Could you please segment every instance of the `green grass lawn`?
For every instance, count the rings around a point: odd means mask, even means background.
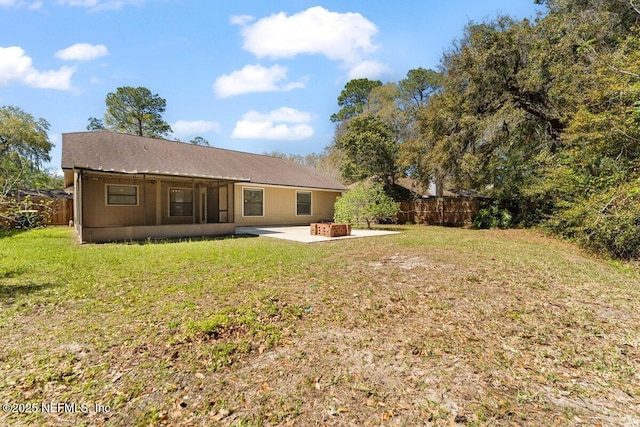
[[[0,425],[227,425],[250,426],[283,425],[640,425],[640,276],[637,266],[596,259],[570,244],[524,230],[473,230],[407,225],[396,235],[306,245],[262,237],[135,244],[79,245],[68,228],[53,228],[3,235],[0,242],[0,403],[13,404],[0,413]]]

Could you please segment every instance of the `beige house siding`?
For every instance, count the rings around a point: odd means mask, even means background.
[[[332,192],[326,191],[314,191],[313,196],[313,207],[316,211],[312,222],[327,220],[333,221],[334,211],[334,206],[336,199],[342,195],[342,192],[336,191]]]
[[[75,225],[83,241],[94,242],[180,236],[194,236],[232,233],[235,225],[305,225],[313,222],[330,221],[333,217],[333,205],[342,192],[327,190],[264,185],[248,183],[234,183],[227,181],[143,175],[123,175],[110,173],[81,171],[73,175],[76,187],[75,201],[76,213]],[[132,186],[137,188],[137,205],[114,206],[107,203],[107,185]],[[184,189],[192,193],[192,216],[170,216],[170,189]],[[263,216],[245,216],[243,202],[244,188],[259,189],[263,192]],[[297,215],[297,196],[300,192],[311,193],[311,215]]]
[[[117,178],[88,174],[84,174],[82,181],[83,188],[82,213],[82,226],[87,227],[104,227],[126,225],[145,225],[145,221],[154,221],[154,216],[148,217],[155,212],[147,212],[145,217],[145,204],[153,206],[155,202],[152,184],[146,183],[141,179],[127,177]],[[117,185],[135,185],[138,189],[138,206],[110,206],[106,204],[106,188],[108,184]]]
[[[150,237],[192,236],[234,233],[235,227],[232,222],[233,216],[233,184],[225,181],[185,179],[158,176],[126,175],[84,171],[74,174],[76,185],[74,205],[79,208],[76,212],[75,225],[83,241],[105,241],[135,239]],[[169,190],[173,188],[181,188],[192,192],[192,214],[187,216],[170,216]],[[133,186],[137,187],[137,205],[110,205],[107,201],[107,189],[108,185]]]
[[[80,222],[83,226],[90,227],[136,226],[227,222],[233,215],[228,213],[233,195],[233,184],[212,180],[207,181],[186,179],[179,179],[148,176],[119,176],[110,174],[90,173],[84,172],[81,181],[83,198],[81,211],[83,215]],[[107,185],[136,186],[139,202],[134,206],[114,206],[107,203]],[[192,192],[193,212],[188,216],[170,216],[169,190],[173,188],[185,189]],[[202,209],[201,201],[206,200],[206,210]],[[207,194],[205,198],[200,197],[203,192]],[[226,188],[220,192],[220,187]]]
[[[136,226],[79,228],[80,235],[83,242],[93,242],[97,243],[104,242],[124,241],[135,240],[143,240],[149,238],[173,238],[196,237],[223,235],[231,235],[235,233],[235,224],[231,223],[219,223],[215,224],[193,224],[171,225],[149,226]]]
[[[341,195],[341,191],[330,191],[315,189],[268,186],[258,184],[244,183],[240,184],[236,183],[235,188],[234,209],[235,213],[234,222],[238,225],[305,225],[314,222],[333,220],[333,206],[337,197]],[[250,189],[261,189],[263,193],[263,216],[249,216],[244,213],[243,205],[245,188]],[[297,192],[311,192],[311,215],[297,215]]]

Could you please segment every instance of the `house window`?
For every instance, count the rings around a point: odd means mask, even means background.
[[[106,184],[106,205],[113,206],[134,206],[138,205],[138,185],[114,185]]]
[[[300,191],[296,193],[296,204],[297,202],[296,211],[297,216],[306,216],[311,215],[311,198],[312,200],[311,192],[302,192]]]
[[[169,216],[193,216],[193,190],[185,188],[169,188]]]
[[[264,198],[263,189],[243,188],[243,216],[263,216],[263,204]]]

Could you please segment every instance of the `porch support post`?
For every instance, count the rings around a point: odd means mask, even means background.
[[[196,225],[196,200],[199,200],[196,198],[195,185],[195,180],[196,179],[192,178],[192,223]]]
[[[146,226],[147,224],[147,196],[146,198],[147,193],[146,184],[147,186],[146,178],[146,174],[143,174],[143,225]]]
[[[158,177],[156,180],[156,225],[161,225],[162,211],[162,182]]]

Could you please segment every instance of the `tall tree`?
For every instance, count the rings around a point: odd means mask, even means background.
[[[336,113],[332,114],[331,119],[332,122],[342,122],[350,119],[364,112],[368,103],[369,95],[373,88],[382,86],[382,82],[378,80],[370,80],[366,78],[354,79],[346,83],[338,98],[338,105],[342,108]]]
[[[53,146],[48,137],[49,123],[43,118],[36,119],[30,114],[15,106],[2,106],[0,110],[0,184],[3,196],[14,189],[34,186],[42,177],[43,173],[41,169],[43,162],[50,161],[50,152]]]
[[[166,108],[166,100],[156,94],[152,94],[150,90],[144,87],[132,87],[127,86],[117,88],[116,92],[108,94],[105,101],[107,108],[104,118],[104,127],[121,132],[136,135],[157,138],[165,137],[172,132],[170,125],[162,119],[162,115]]]
[[[443,176],[454,184],[487,192],[510,210],[519,224],[543,224],[560,233],[610,255],[629,257],[639,252],[627,250],[640,240],[637,230],[640,159],[640,75],[640,34],[636,28],[640,18],[640,11],[631,0],[540,0],[549,7],[549,13],[533,22],[502,17],[490,22],[469,25],[460,41],[443,58],[444,81],[442,91],[436,93],[421,110],[419,121],[422,141],[414,151],[415,167],[424,173]]]
[[[190,141],[191,144],[202,146],[210,146],[210,145],[209,141],[204,138],[200,136],[197,136],[191,140]]]
[[[395,140],[399,143],[407,138],[410,118],[406,111],[400,108],[400,93],[398,84],[394,83],[387,83],[383,85],[374,88],[370,91],[368,104],[364,112],[375,116],[383,122],[393,132]]]
[[[317,153],[310,153],[306,155],[288,154],[277,150],[269,152],[263,154],[284,159],[298,163],[302,165],[310,167],[340,182],[342,178],[340,170],[343,155],[342,152],[335,147],[335,145],[330,145],[321,152]]]
[[[440,91],[444,80],[444,74],[431,69],[426,69],[420,68],[409,70],[406,77],[398,83],[400,95],[401,108],[408,110],[417,110],[426,106],[431,96]]]
[[[86,128],[87,130],[92,131],[102,130],[105,129],[104,123],[102,119],[100,119],[93,117],[88,118],[89,123]]]
[[[399,163],[402,170],[406,173],[427,183],[435,180],[437,190],[443,182],[438,180],[431,169],[427,174],[424,169],[417,166],[420,162],[416,155],[422,152],[427,142],[423,140],[423,136],[420,132],[419,123],[422,112],[428,106],[432,96],[440,92],[442,88],[444,77],[442,73],[430,69],[418,68],[407,71],[406,77],[399,82],[397,98],[398,110],[402,118],[402,127],[400,146]]]
[[[351,119],[345,132],[335,141],[336,147],[342,151],[344,155],[341,166],[342,177],[352,182],[375,176],[382,181],[390,183],[394,181],[397,171],[396,161],[398,154],[398,147],[392,129],[379,118],[371,114],[363,114]]]

